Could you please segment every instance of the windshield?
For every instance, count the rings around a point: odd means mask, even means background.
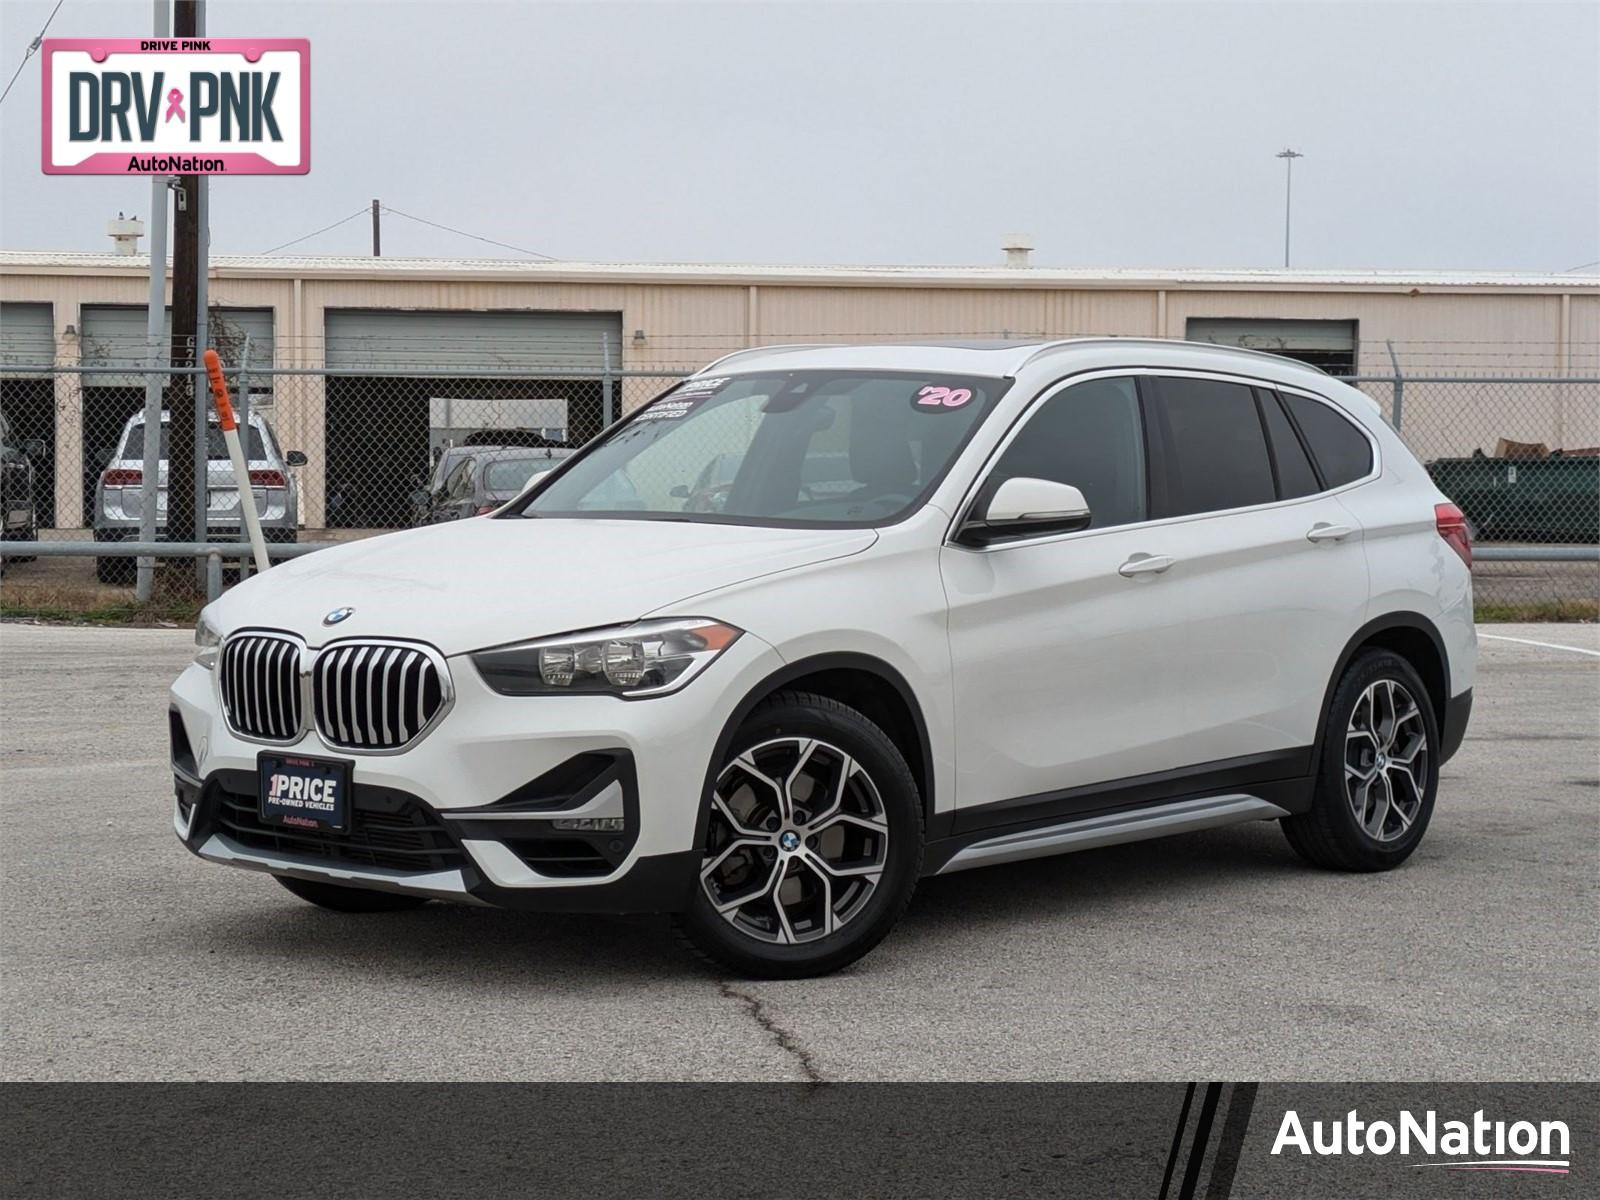
[[[122,456],[124,460],[143,459],[145,424],[137,423],[130,427]],[[218,425],[207,425],[208,458],[212,460],[227,460],[229,455],[223,433]],[[252,425],[249,430],[249,437],[243,443],[247,459],[258,461],[267,459],[260,428]],[[164,460],[168,457],[169,428],[164,421],[161,427],[161,440],[158,458]]]
[[[599,516],[644,519],[695,519],[770,525],[871,525],[898,520],[926,497],[1009,380],[881,372],[793,371],[780,373],[692,379],[653,402],[546,484],[521,511],[524,516]]]
[[[536,470],[544,469],[552,465],[551,459],[530,459],[493,460],[487,464],[484,477],[484,487],[487,492],[515,492],[521,489]]]

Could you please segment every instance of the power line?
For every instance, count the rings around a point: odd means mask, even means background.
[[[0,96],[0,103],[3,103],[30,58],[37,52],[48,29],[65,0],[57,0],[56,4],[49,15],[39,33],[25,51],[21,62]]]
[[[262,252],[263,255],[268,255],[310,239],[325,233],[369,212],[368,207],[363,207],[355,212],[322,228]]]
[[[409,214],[384,204],[383,211],[438,229],[502,248],[550,261],[560,261],[557,257],[471,233]]]

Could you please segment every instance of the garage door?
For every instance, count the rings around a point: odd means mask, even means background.
[[[613,313],[507,312],[449,312],[329,310],[325,318],[326,362],[329,367],[353,369],[401,369],[406,367],[459,372],[462,376],[509,373],[537,375],[549,372],[602,374],[608,361],[614,368],[620,364],[621,314]]]
[[[43,373],[24,374],[15,370],[16,366],[48,364],[54,362],[54,347],[51,305],[44,303],[21,303],[0,303],[0,364],[10,378],[44,377]]]
[[[38,439],[44,449],[33,460],[35,472],[34,498],[41,527],[54,526],[55,382],[48,372],[18,371],[17,367],[49,364],[55,360],[51,305],[47,304],[0,302],[0,411],[4,416],[12,446]]]
[[[1320,320],[1224,318],[1197,318],[1188,319],[1186,330],[1187,340],[1267,351],[1309,363],[1336,375],[1354,374],[1359,327],[1354,320]]]
[[[148,360],[147,310],[142,307],[92,306],[82,309],[81,349],[84,365],[139,367]],[[273,362],[274,325],[272,309],[221,308],[212,310],[208,339],[228,366],[239,362],[247,338],[251,362],[266,365]],[[144,386],[144,376],[115,374],[86,378],[86,386]],[[162,347],[170,346],[171,314],[169,307],[164,320]]]
[[[464,312],[333,310],[325,315],[325,362],[341,372],[326,381],[325,521],[330,527],[381,528],[405,524],[414,519],[411,495],[426,484],[442,446],[476,435],[479,441],[539,435],[577,446],[599,431],[605,418],[603,374],[620,366],[620,313]]]

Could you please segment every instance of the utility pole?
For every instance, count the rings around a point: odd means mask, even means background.
[[[381,257],[380,202],[374,198],[371,202],[372,244],[372,257]]]
[[[1290,264],[1290,247],[1292,188],[1292,161],[1304,155],[1288,147],[1274,156],[1286,161],[1285,233],[1284,238],[1284,267],[1288,268]]]
[[[154,176],[151,183],[152,192],[149,231],[150,272],[147,299],[147,348],[151,373],[146,377],[144,416],[145,437],[142,470],[142,499],[139,540],[149,542],[156,540],[161,418],[163,398],[161,376],[157,373],[165,358],[161,341],[165,330],[168,227],[169,177]],[[152,599],[156,568],[160,560],[141,558],[137,561],[136,598],[141,605]],[[153,0],[153,36],[158,39],[168,38],[171,18],[169,0]]]
[[[168,414],[166,537],[173,542],[194,542],[196,535],[195,499],[197,484],[194,449],[197,432],[195,420],[197,390],[194,376],[176,373],[178,369],[195,366],[197,352],[201,217],[198,175],[179,175],[176,182],[173,243],[171,362],[175,374],[170,375],[165,407]],[[197,0],[174,0],[173,38],[185,39],[197,36]],[[175,590],[188,591],[196,575],[192,564],[178,560],[169,575]]]

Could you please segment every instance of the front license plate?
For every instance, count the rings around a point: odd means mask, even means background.
[[[349,831],[351,763],[289,755],[262,753],[258,759],[259,812],[263,823],[341,833]]]

